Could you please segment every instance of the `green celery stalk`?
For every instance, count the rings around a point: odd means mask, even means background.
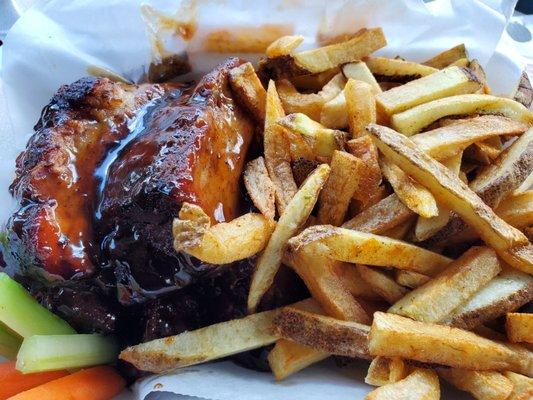
[[[1,324],[0,325],[0,355],[11,360],[16,358],[17,354],[23,340],[17,335]]]
[[[50,335],[75,334],[76,332],[70,325],[48,310],[40,305],[21,285],[12,279],[6,273],[0,273],[0,321],[12,330],[24,338],[36,335]]]
[[[29,373],[67,369],[78,368],[111,363],[115,361],[117,357],[119,349],[118,345],[114,338],[110,337],[106,337],[96,334],[77,334],[75,335],[37,335],[25,338],[19,351],[17,357],[16,368],[23,373]]]

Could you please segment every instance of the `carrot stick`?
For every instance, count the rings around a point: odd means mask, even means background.
[[[27,374],[23,374],[15,369],[15,362],[8,362],[0,364],[0,400],[4,400],[18,393],[28,390],[45,383],[68,375],[68,371],[58,371]]]
[[[21,393],[9,398],[9,400],[55,400],[59,399],[80,400],[108,400],[120,393],[125,386],[125,381],[113,368],[106,366],[100,366],[79,371],[70,375],[54,380]]]

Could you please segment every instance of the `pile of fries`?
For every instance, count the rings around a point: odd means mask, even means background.
[[[529,110],[533,92],[526,75],[510,97],[492,96],[482,67],[469,58],[462,44],[421,63],[370,55],[387,44],[381,29],[364,29],[349,37],[314,50],[297,52],[302,36],[284,36],[271,44],[256,71],[250,62],[232,70],[230,84],[244,107],[265,125],[262,134],[265,155],[249,162],[244,173],[244,184],[259,213],[250,213],[229,222],[212,226],[200,207],[185,203],[173,227],[175,248],[209,263],[222,264],[258,255],[248,299],[249,316],[127,348],[120,357],[145,371],[162,372],[215,359],[275,343],[268,358],[275,377],[278,381],[334,354],[371,361],[365,382],[377,387],[366,399],[439,399],[441,378],[478,399],[531,399],[533,390],[533,314],[519,311],[533,299],[533,189],[533,113]],[[295,269],[313,297],[285,308],[256,313],[260,301],[272,284],[281,263]]]

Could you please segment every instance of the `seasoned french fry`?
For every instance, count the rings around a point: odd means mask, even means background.
[[[402,298],[408,291],[407,289],[399,285],[390,277],[384,273],[375,269],[359,264],[356,267],[362,279],[369,285],[371,289],[385,299],[388,303],[393,304]]]
[[[522,104],[529,109],[533,101],[533,89],[530,81],[528,75],[527,71],[523,71],[523,72],[519,81],[517,88],[511,97],[516,101]]]
[[[365,396],[365,400],[440,400],[440,389],[439,380],[436,373],[432,370],[423,368],[415,368],[407,377],[394,383],[387,384],[376,389]]]
[[[438,368],[437,371],[439,375],[459,389],[471,393],[476,399],[483,400],[503,400],[508,399],[513,389],[513,383],[501,373],[490,371],[474,371],[465,369],[453,368]]]
[[[276,333],[282,337],[310,347],[316,350],[332,354],[357,358],[370,359],[367,346],[369,327],[360,323],[348,321],[343,321],[329,317],[299,310],[292,307],[285,307],[276,315],[274,323]]]
[[[415,271],[434,276],[452,260],[446,257],[401,241],[368,233],[330,226],[313,226],[305,230],[300,234],[288,241],[287,253],[291,253],[305,250],[314,255],[319,255],[341,261],[359,264],[365,264],[375,266],[384,266]]]
[[[398,113],[427,102],[450,96],[470,93],[474,93],[482,87],[478,78],[470,69],[453,66],[412,81],[400,86],[378,94],[376,98],[377,107],[389,116]]]
[[[302,113],[316,121],[320,120],[321,112],[326,102],[331,100],[341,93],[345,85],[346,81],[342,73],[337,73],[318,93],[301,93],[287,80],[281,80],[276,83],[283,107],[287,113]]]
[[[489,139],[474,143],[469,147],[465,150],[464,155],[466,160],[476,164],[483,165],[488,165],[492,163],[492,161],[498,157],[502,150],[502,146],[501,141],[498,137],[493,137]]]
[[[285,339],[279,339],[274,347],[270,352],[268,356],[268,362],[276,380],[282,380],[295,373],[313,364],[323,360],[330,356],[330,354],[326,352],[316,350],[311,347],[307,346]]]
[[[324,164],[316,169],[294,196],[287,206],[284,212],[280,217],[277,225],[264,251],[258,260],[252,279],[248,300],[248,308],[251,313],[255,310],[264,293],[268,290],[272,283],[275,275],[279,268],[287,240],[291,237],[304,225],[310,214],[318,198],[318,196],[329,175],[330,169],[328,165]]]
[[[381,299],[381,296],[379,295],[370,288],[362,278],[357,269],[351,264],[338,262],[335,266],[335,271],[341,280],[342,283],[351,294],[358,299],[375,300]]]
[[[490,114],[501,114],[515,120],[531,125],[533,124],[533,113],[528,110],[521,104],[510,99],[481,94],[463,94],[444,98],[425,103],[392,116],[391,121],[392,127],[405,135],[410,136],[419,132],[420,130],[441,118],[454,115],[461,115],[477,113]]]
[[[250,315],[244,318],[227,321],[192,331],[187,331],[177,335],[139,344],[135,346],[129,347],[122,351],[119,358],[132,364],[140,370],[157,373],[166,372],[173,369],[201,363],[268,345],[276,341],[280,337],[273,332],[274,320],[278,310],[273,310]]]
[[[253,203],[262,214],[269,220],[274,220],[276,210],[275,207],[275,187],[269,176],[263,157],[258,157],[258,158],[249,162],[246,166],[243,176],[244,184]]]
[[[344,129],[348,127],[348,118],[344,90],[335,97],[324,104],[320,116],[320,123],[328,128],[335,129]]]
[[[513,385],[513,389],[511,395],[506,400],[530,400],[533,395],[533,379],[520,374],[517,374],[513,372],[507,371],[503,375],[511,381]]]
[[[528,127],[527,124],[504,117],[493,115],[486,115],[464,120],[459,122],[412,136],[411,140],[415,143],[425,152],[432,157],[441,160],[448,159],[460,153],[473,143],[492,137],[502,135],[520,135],[526,131]]]
[[[496,250],[499,256],[512,266],[529,273],[533,272],[533,247],[522,233],[506,223],[469,188],[446,168],[423,152],[411,140],[389,128],[371,124],[368,129],[378,147],[386,157],[398,165],[407,173],[428,188],[438,201],[461,216],[463,220],[473,227],[484,241]]]
[[[415,79],[429,75],[439,71],[435,68],[414,62],[407,61],[400,59],[396,59],[381,57],[369,56],[364,59],[367,66],[374,75],[380,77],[393,78],[390,80],[395,80],[399,78],[404,79]]]
[[[390,358],[382,357],[375,357],[370,364],[365,379],[365,383],[375,386],[381,386],[396,382],[405,378],[408,374],[409,369],[405,362],[399,357]]]
[[[493,279],[464,304],[456,309],[442,321],[442,323],[470,330],[486,322],[504,315],[508,312],[512,312],[533,299],[533,277],[516,270],[509,269],[501,272],[498,276]]]
[[[525,355],[501,343],[490,340],[468,331],[441,325],[416,321],[393,314],[376,312],[374,318],[369,337],[369,353],[374,356],[399,357],[430,363],[435,363],[458,368],[473,369],[480,371],[489,370],[499,371],[504,370],[527,374],[533,373],[533,353],[529,352]]]
[[[533,190],[529,190],[527,191],[509,196],[502,201],[498,206],[496,210],[497,214],[508,223],[517,228],[520,229],[533,225]]]
[[[484,247],[472,247],[433,279],[396,301],[388,312],[401,315],[425,322],[439,322],[451,313],[454,309],[463,304],[501,271],[495,252],[491,249]]]
[[[396,278],[396,282],[401,285],[410,288],[417,288],[427,283],[431,278],[425,275],[416,272],[403,270],[395,270]]]
[[[529,313],[508,313],[506,319],[506,328],[507,336],[511,342],[522,342],[533,343],[533,314]]]
[[[331,158],[335,150],[343,149],[346,136],[345,132],[326,128],[319,123],[314,121],[304,114],[300,113],[295,114],[290,114],[285,117],[278,120],[278,125],[286,129],[290,132],[290,139],[293,135],[303,138],[306,143],[312,150],[315,155],[319,157],[324,157]]]
[[[351,136],[355,138],[364,135],[365,133],[364,129],[368,124],[376,122],[376,107],[374,93],[371,85],[365,82],[349,79],[344,89],[346,104],[348,115],[348,123],[350,130]]]
[[[359,177],[365,166],[361,160],[348,153],[339,151],[334,151],[330,164],[331,172],[322,192],[319,197],[318,224],[330,224],[338,227],[343,221],[351,199],[355,192],[361,184]]]
[[[444,68],[457,61],[461,59],[466,59],[468,56],[464,44],[460,44],[456,46],[440,53],[428,60],[422,63],[425,65],[435,68],[440,69]]]
[[[174,219],[173,225],[174,247],[177,251],[182,251],[208,263],[215,264],[224,264],[251,257],[264,249],[272,233],[275,224],[260,214],[252,213],[245,214],[227,223],[221,223],[211,226],[210,217],[198,206],[183,202],[178,218]]]
[[[253,116],[259,123],[264,123],[265,117],[266,98],[267,94],[258,77],[251,63],[248,62],[232,69],[229,74],[229,80],[232,90],[242,104]]]
[[[415,214],[407,207],[402,203],[396,194],[392,194],[365,210],[350,220],[345,222],[342,227],[355,230],[372,233],[380,235],[393,228],[407,221]]]
[[[368,83],[372,88],[373,93],[377,94],[381,92],[381,89],[379,85],[374,76],[364,61],[359,61],[346,64],[342,66],[342,71],[344,75],[347,80],[352,79],[358,81],[362,81]]]
[[[347,150],[353,155],[361,159],[365,165],[365,169],[360,172],[359,179],[361,183],[354,194],[354,199],[360,203],[363,209],[371,205],[370,203],[379,190],[382,179],[381,170],[379,165],[377,149],[368,135],[349,140],[346,144]]]
[[[269,58],[279,57],[289,55],[304,41],[304,37],[300,35],[291,35],[287,36],[283,36],[277,39],[268,46],[264,54]]]
[[[280,215],[283,213],[288,204],[295,194],[298,188],[295,183],[290,164],[291,158],[289,147],[289,143],[281,127],[275,123],[277,120],[285,116],[282,105],[277,93],[275,83],[271,80],[268,86],[266,104],[266,113],[264,131],[264,149],[265,163],[271,179],[275,187],[276,204]]]
[[[411,229],[413,225],[414,220],[412,218],[403,223],[383,232],[383,233],[380,235],[389,237],[393,239],[402,240],[405,238]]]
[[[426,218],[434,217],[438,215],[439,210],[436,202],[432,194],[424,187],[412,179],[397,166],[385,158],[380,158],[381,171],[394,190],[400,200],[415,213]]]

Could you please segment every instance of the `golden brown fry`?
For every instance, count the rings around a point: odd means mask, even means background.
[[[291,55],[294,50],[304,41],[304,37],[300,35],[291,35],[287,36],[283,36],[277,39],[268,46],[264,54],[269,58]]]
[[[377,266],[384,266],[415,271],[433,276],[445,267],[451,260],[446,257],[401,241],[368,233],[330,226],[313,226],[305,230],[297,236],[292,238],[289,242],[287,250],[289,254],[295,252],[307,250],[316,257],[318,255],[340,261]]]
[[[370,359],[367,346],[369,327],[360,323],[348,321],[343,321],[329,317],[299,310],[292,307],[284,307],[277,315],[274,322],[275,332],[284,338],[307,346],[316,350],[332,354],[365,359]]]
[[[503,135],[520,135],[528,129],[528,125],[505,117],[493,115],[486,115],[468,119],[462,120],[453,124],[415,135],[410,139],[417,144],[422,150],[432,157],[441,160],[448,159],[460,153],[467,147],[473,143],[487,139],[491,137]]]
[[[517,88],[511,97],[516,101],[522,104],[529,109],[533,101],[533,89],[530,81],[528,75],[527,71],[523,71],[523,72],[519,81]]]
[[[385,158],[380,158],[380,164],[382,173],[394,190],[400,200],[415,213],[426,218],[434,217],[438,215],[439,210],[436,202],[433,196],[427,189],[417,182],[412,179],[397,166]]]
[[[518,374],[508,371],[504,372],[505,377],[511,381],[513,385],[513,389],[511,395],[505,400],[530,400],[533,396],[533,379],[520,374]]]
[[[265,117],[266,98],[267,94],[258,77],[255,72],[254,68],[251,63],[248,62],[232,69],[229,74],[229,81],[233,92],[237,97],[237,98],[259,123],[264,123]]]
[[[341,280],[342,283],[354,297],[358,298],[358,301],[362,299],[369,300],[380,300],[382,297],[372,290],[369,286],[361,277],[357,269],[351,264],[338,262],[335,266],[335,271]]]
[[[183,203],[178,218],[174,219],[173,226],[174,248],[178,251],[182,251],[205,262],[213,264],[224,264],[251,257],[264,249],[274,228],[274,223],[260,214],[252,213],[245,214],[227,223],[221,223],[211,226],[210,219],[200,207],[187,203]]]
[[[346,79],[352,79],[358,81],[362,81],[368,83],[372,88],[374,94],[377,94],[381,92],[381,89],[379,85],[374,76],[364,61],[359,61],[346,64],[342,66],[342,71]]]
[[[386,274],[382,272],[372,268],[359,264],[356,267],[362,279],[369,285],[371,289],[385,299],[389,304],[393,304],[403,297],[408,291],[407,289],[399,285],[390,277]]]
[[[320,121],[320,115],[325,103],[333,99],[343,90],[346,81],[342,73],[337,73],[318,93],[301,93],[287,80],[280,80],[276,83],[279,95],[283,105],[284,110],[289,114],[294,113],[302,113],[306,115],[310,118],[316,121]]]
[[[403,223],[398,225],[382,233],[382,236],[386,236],[392,238],[392,239],[403,240],[407,235],[410,231],[412,227],[414,222],[413,218],[412,218]]]
[[[395,227],[409,220],[415,214],[407,207],[402,203],[396,194],[392,194],[365,210],[353,218],[342,225],[344,228],[377,234],[383,234],[390,229]]]
[[[331,173],[319,197],[318,224],[330,224],[336,226],[342,224],[352,196],[361,184],[359,177],[365,166],[361,160],[348,153],[339,151],[334,151],[330,164],[331,168]]]
[[[368,208],[371,204],[369,204],[380,189],[380,185],[382,181],[381,171],[378,160],[378,152],[376,147],[368,135],[349,140],[346,144],[347,150],[353,155],[361,159],[365,165],[365,169],[360,174],[359,179],[361,183],[354,195],[354,200],[356,200],[360,203],[361,209]]]
[[[484,286],[501,271],[495,252],[487,247],[472,247],[433,279],[422,286],[410,292],[393,304],[388,312],[405,316],[422,322],[438,322],[442,320],[458,307],[463,304]]]
[[[290,163],[291,157],[289,150],[289,143],[284,133],[282,128],[277,125],[277,120],[285,116],[282,105],[277,93],[275,83],[270,81],[268,87],[266,105],[266,112],[264,134],[264,149],[265,163],[271,179],[276,189],[275,193],[278,212],[281,215],[298,189],[293,177]]]
[[[304,75],[295,76],[290,78],[291,83],[299,90],[310,91],[318,92],[334,77],[340,72],[340,68],[338,67],[316,74]]]
[[[468,64],[468,69],[471,70],[481,83],[482,87],[479,91],[479,93],[490,94],[491,94],[491,88],[489,87],[485,71],[484,70],[476,59],[472,59]]]
[[[440,53],[428,60],[422,63],[425,65],[435,68],[440,69],[444,68],[457,61],[461,59],[468,58],[465,46],[464,44],[460,44],[456,46]]]
[[[399,357],[390,358],[382,357],[376,357],[371,362],[365,378],[365,383],[375,386],[381,386],[396,382],[404,378],[408,375],[409,369],[405,362]]]
[[[376,125],[371,125],[368,129],[382,153],[420,183],[424,184],[441,203],[458,214],[471,226],[475,229],[483,240],[497,251],[498,255],[511,265],[526,272],[533,273],[533,247],[522,233],[506,223],[500,218],[467,186],[446,168],[423,152],[408,138],[391,129]]]
[[[522,342],[533,343],[533,314],[529,313],[508,313],[506,317],[506,328],[507,336],[511,342]]]
[[[344,89],[346,104],[348,115],[348,121],[351,137],[356,138],[365,134],[365,128],[368,124],[376,122],[376,104],[372,86],[365,82],[349,79]]]
[[[467,67],[469,67],[468,66],[470,62],[468,58],[461,58],[448,65],[450,66]]]
[[[504,199],[498,206],[496,210],[497,214],[508,223],[517,228],[520,229],[533,225],[533,190],[530,190],[517,194],[513,194]]]
[[[380,77],[391,77],[395,79],[400,78],[415,79],[429,75],[430,75],[439,71],[435,68],[414,62],[407,61],[400,59],[395,59],[371,56],[364,59],[365,63],[373,74]]]
[[[285,339],[279,339],[274,347],[270,352],[268,356],[269,365],[276,380],[282,380],[295,373],[313,364],[323,360],[330,356],[330,354],[326,352],[316,350],[310,347]]]
[[[488,370],[502,371],[509,370],[515,372],[529,374],[533,373],[533,355],[530,351],[525,355],[504,344],[487,339],[468,331],[441,325],[416,321],[393,314],[376,312],[374,318],[369,337],[369,353],[374,356],[399,357],[430,363],[440,364],[458,368],[473,369],[481,371]]]
[[[258,157],[258,158],[249,162],[246,166],[243,176],[244,184],[253,203],[262,214],[269,220],[274,220],[276,210],[275,207],[275,187],[269,176],[263,157]]]
[[[345,96],[342,90],[338,95],[324,104],[320,116],[320,123],[328,128],[335,129],[344,129],[348,127],[348,119]]]
[[[410,288],[417,288],[429,282],[431,278],[425,275],[416,272],[403,270],[395,270],[396,278],[396,282],[401,285]]]
[[[490,371],[477,371],[455,368],[438,368],[437,371],[439,375],[459,389],[471,393],[476,399],[483,400],[507,400],[513,390],[513,383],[501,373]]]
[[[454,115],[461,115],[478,113],[487,114],[501,114],[515,120],[531,125],[533,124],[533,113],[528,110],[521,104],[510,99],[481,94],[464,94],[444,98],[425,103],[397,114],[393,115],[391,119],[392,127],[405,135],[410,136],[419,132],[425,127],[441,118]]]
[[[311,160],[304,158],[299,158],[292,162],[292,167],[293,175],[297,185],[300,186],[305,180],[320,164],[318,161]]]
[[[387,384],[376,389],[365,396],[365,400],[440,400],[440,389],[439,380],[436,374],[433,370],[422,368],[415,368],[407,377],[394,383]]]
[[[291,237],[304,225],[312,211],[319,194],[329,175],[330,169],[328,165],[324,164],[317,168],[301,187],[286,207],[285,211],[280,217],[276,227],[265,249],[258,260],[252,278],[248,299],[248,308],[250,312],[254,312],[261,299],[264,294],[270,287],[279,268],[287,241]]]
[[[412,81],[400,86],[381,93],[376,96],[377,107],[389,116],[398,113],[427,102],[450,96],[476,92],[482,85],[475,74],[470,70],[466,68],[454,67],[450,67],[445,69],[424,77]]]

